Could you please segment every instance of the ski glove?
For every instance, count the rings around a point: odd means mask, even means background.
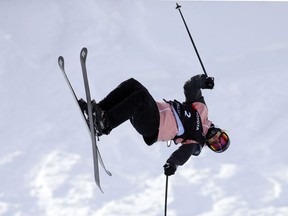
[[[214,87],[214,77],[206,77],[205,82],[205,88],[209,89],[213,89]]]
[[[163,166],[164,168],[164,174],[167,176],[174,175],[177,169],[176,165],[172,163],[167,163]]]

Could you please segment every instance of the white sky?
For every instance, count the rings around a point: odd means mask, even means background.
[[[99,191],[93,181],[91,146],[88,133],[57,65],[57,57],[62,54],[65,58],[67,72],[79,96],[84,96],[80,70],[79,55],[80,49],[85,45],[89,51],[87,63],[92,95],[99,100],[126,78],[133,77],[142,82],[156,99],[184,99],[182,87],[185,81],[194,75],[202,72],[181,18],[172,1],[161,1],[63,0],[21,1],[13,0],[0,2],[0,115],[0,215],[46,215],[112,216],[131,215],[154,216],[163,215],[165,181],[162,166],[177,146],[167,148],[165,143],[157,143],[151,147],[147,147],[129,123],[125,123],[99,142],[99,146],[106,165],[113,174],[111,178],[102,172],[101,177],[104,194]],[[203,91],[209,110],[211,120],[228,131],[232,140],[231,148],[224,154],[216,154],[205,148],[199,157],[193,157],[170,178],[168,216],[186,215],[209,216],[272,215],[283,216],[288,214],[288,175],[286,147],[287,94],[288,44],[288,2],[201,2],[181,1],[182,11],[196,44],[208,74],[216,78],[214,91]]]

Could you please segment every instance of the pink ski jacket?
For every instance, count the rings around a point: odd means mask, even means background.
[[[177,123],[176,117],[177,113],[173,112],[173,108],[171,104],[166,102],[156,102],[157,104],[160,116],[160,120],[159,131],[157,141],[166,141],[173,140],[177,135],[179,131],[178,129],[179,127],[178,123],[182,123],[178,121]],[[205,136],[212,122],[208,120],[208,110],[206,105],[200,102],[194,102],[193,104],[192,102],[192,107],[198,112],[201,120],[201,124],[203,129],[203,136]],[[190,144],[194,143],[198,143],[197,141],[193,140],[184,140],[181,138],[177,138],[174,143]]]

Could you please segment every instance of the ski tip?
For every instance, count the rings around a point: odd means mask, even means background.
[[[64,58],[61,56],[59,56],[58,59],[58,65],[62,68],[64,68]]]
[[[84,46],[81,50],[82,53],[82,51],[87,52],[87,48],[85,47]]]
[[[84,46],[81,50],[80,54],[80,58],[85,59],[86,59],[88,51],[89,50],[85,47]]]
[[[181,4],[180,6],[176,1],[176,9],[180,9],[181,8]]]

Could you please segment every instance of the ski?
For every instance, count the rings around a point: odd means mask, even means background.
[[[105,166],[99,150],[97,144],[92,115],[92,111],[91,98],[88,79],[86,66],[87,50],[86,48],[83,48],[80,53],[80,59],[83,77],[86,96],[87,100],[87,104],[88,116],[86,116],[79,105],[78,100],[79,100],[66,73],[65,69],[64,58],[60,55],[58,59],[58,64],[64,77],[67,84],[75,100],[84,120],[89,131],[91,137],[92,145],[93,160],[94,170],[94,175],[95,183],[103,193],[103,190],[101,189],[99,171],[98,160],[100,163],[107,175],[112,176],[112,174],[107,170]],[[89,129],[92,128],[92,130]]]
[[[83,76],[85,91],[86,91],[87,105],[87,107],[90,101],[91,109],[91,115],[92,113],[91,97],[89,85],[87,72],[86,65],[86,60],[88,51],[87,48],[83,47],[80,53],[80,59]],[[97,134],[96,136],[95,130],[90,130],[92,134],[92,131],[93,131],[96,145],[95,145],[97,152],[97,154],[100,164],[106,173],[107,175],[112,176],[111,172],[109,172],[106,168],[104,163],[97,145],[96,138]],[[92,124],[93,122],[93,118],[91,117],[88,118],[92,120]],[[88,101],[88,97],[89,95],[89,99]],[[100,138],[98,137],[97,137],[98,139]],[[92,128],[94,128],[93,126]],[[88,114],[89,116],[89,113]]]
[[[99,169],[98,162],[97,143],[95,134],[94,125],[93,119],[92,108],[91,98],[87,72],[86,66],[87,50],[86,48],[83,48],[80,53],[80,59],[83,77],[84,84],[87,102],[88,119],[92,144],[93,159],[94,165],[94,175],[95,181],[98,186],[103,193],[100,184]]]

